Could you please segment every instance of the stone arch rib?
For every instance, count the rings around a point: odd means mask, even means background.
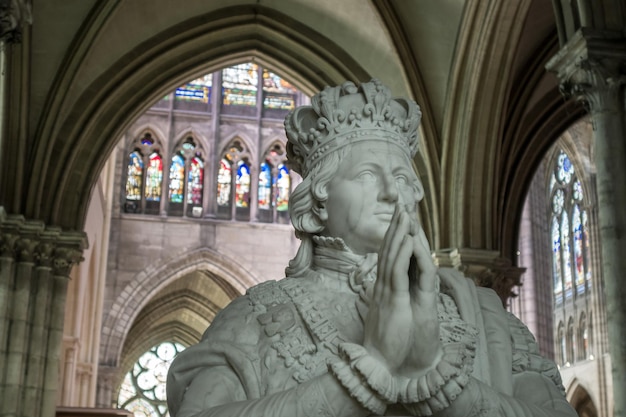
[[[100,354],[100,365],[116,366],[120,359],[125,339],[136,317],[158,291],[175,280],[195,270],[205,270],[222,279],[217,281],[227,294],[234,296],[244,294],[246,289],[258,283],[258,279],[232,259],[207,248],[201,248],[184,255],[173,258],[152,266],[138,273],[124,289],[116,299],[104,318],[101,337]]]
[[[42,219],[48,224],[70,229],[83,229],[90,192],[118,138],[139,114],[165,93],[200,71],[211,71],[244,58],[254,57],[284,71],[303,92],[310,93],[328,84],[334,84],[349,80],[360,81],[371,76],[346,52],[323,35],[279,12],[260,5],[249,5],[226,8],[190,19],[154,36],[111,64],[109,68],[86,89],[79,99],[72,103],[56,102],[52,99],[37,135],[33,164],[38,169],[30,175],[26,212],[28,217]],[[57,83],[71,88],[73,71],[61,76]],[[83,64],[79,62],[68,66],[73,68]]]

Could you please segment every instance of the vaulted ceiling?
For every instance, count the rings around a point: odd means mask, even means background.
[[[425,184],[426,198],[422,208],[425,228],[435,248],[458,247],[493,249],[512,255],[525,189],[543,153],[567,125],[582,114],[582,108],[561,98],[555,77],[543,68],[559,47],[551,0],[490,1],[433,0],[187,0],[183,3],[171,0],[70,0],[61,2],[44,1],[33,4],[33,23],[22,44],[11,51],[14,71],[28,69],[22,83],[11,86],[11,96],[28,105],[9,122],[10,133],[23,140],[8,149],[24,156],[14,166],[19,185],[6,185],[9,210],[68,229],[81,230],[92,186],[121,133],[139,114],[169,90],[198,75],[232,63],[253,59],[270,67],[309,94],[328,84],[379,78],[398,95],[411,95],[423,109],[422,144],[416,163]]]

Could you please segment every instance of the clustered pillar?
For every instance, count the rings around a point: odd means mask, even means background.
[[[581,29],[572,36],[559,52],[548,64],[548,69],[557,72],[563,92],[583,101],[587,106],[593,122],[598,206],[598,216],[601,246],[603,276],[605,288],[608,334],[612,368],[614,417],[626,417],[626,321],[626,287],[623,278],[626,273],[626,97],[625,93],[626,79],[626,40],[621,33]]]
[[[67,288],[70,271],[73,265],[82,260],[82,253],[86,246],[86,238],[83,232],[63,232],[59,229],[45,226],[42,222],[27,221],[21,216],[7,216],[0,206],[0,415],[21,416],[54,416],[57,396],[59,356],[62,342]]]

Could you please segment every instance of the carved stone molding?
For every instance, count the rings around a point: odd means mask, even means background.
[[[0,41],[4,41],[8,43],[18,43],[21,41],[22,33],[22,24],[32,24],[31,4],[31,0],[0,0]]]
[[[462,271],[465,275],[473,280],[479,286],[493,289],[501,299],[505,307],[508,304],[508,300],[518,295],[514,291],[514,287],[521,285],[521,276],[526,269],[513,266],[510,260],[501,257],[499,252],[487,250],[465,249],[446,249],[435,252],[435,259],[437,264],[441,267],[450,267]]]
[[[546,65],[547,70],[555,72],[561,83],[560,88],[562,93],[567,97],[572,97],[582,101],[591,113],[620,111],[623,104],[620,99],[620,94],[626,82],[626,39],[623,34],[605,31],[593,31],[582,27]]]
[[[18,215],[7,215],[0,206],[0,257],[11,258],[18,263],[22,262],[31,263],[38,267],[52,268],[55,275],[68,276],[72,266],[82,260],[82,252],[87,246],[86,235],[82,232],[63,232],[59,229],[54,227],[47,227],[41,221],[29,221]]]

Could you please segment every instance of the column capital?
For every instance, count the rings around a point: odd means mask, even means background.
[[[555,72],[560,82],[561,92],[567,97],[572,97],[584,102],[591,113],[607,111],[619,111],[623,103],[620,103],[619,96],[621,89],[626,83],[626,38],[622,32],[591,30],[587,28],[580,28],[546,65],[547,70]]]
[[[462,248],[463,249],[452,248],[437,251],[434,255],[437,264],[442,267],[450,267],[461,271],[469,278],[470,278],[479,286],[493,289],[501,299],[505,307],[507,305],[509,298],[514,297],[513,287],[521,285],[521,276],[526,269],[513,266],[511,261],[505,258],[501,257],[498,251],[474,249]]]
[[[17,262],[29,262],[38,267],[51,267],[56,275],[68,276],[72,266],[82,260],[82,252],[87,246],[87,239],[84,232],[63,232],[60,228],[47,226],[42,221],[26,220],[22,215],[7,215],[0,206],[0,256],[12,258]]]
[[[5,41],[9,43],[16,43],[21,42],[22,30],[21,26],[26,23],[32,23],[31,2],[30,0],[0,0],[0,41]]]

